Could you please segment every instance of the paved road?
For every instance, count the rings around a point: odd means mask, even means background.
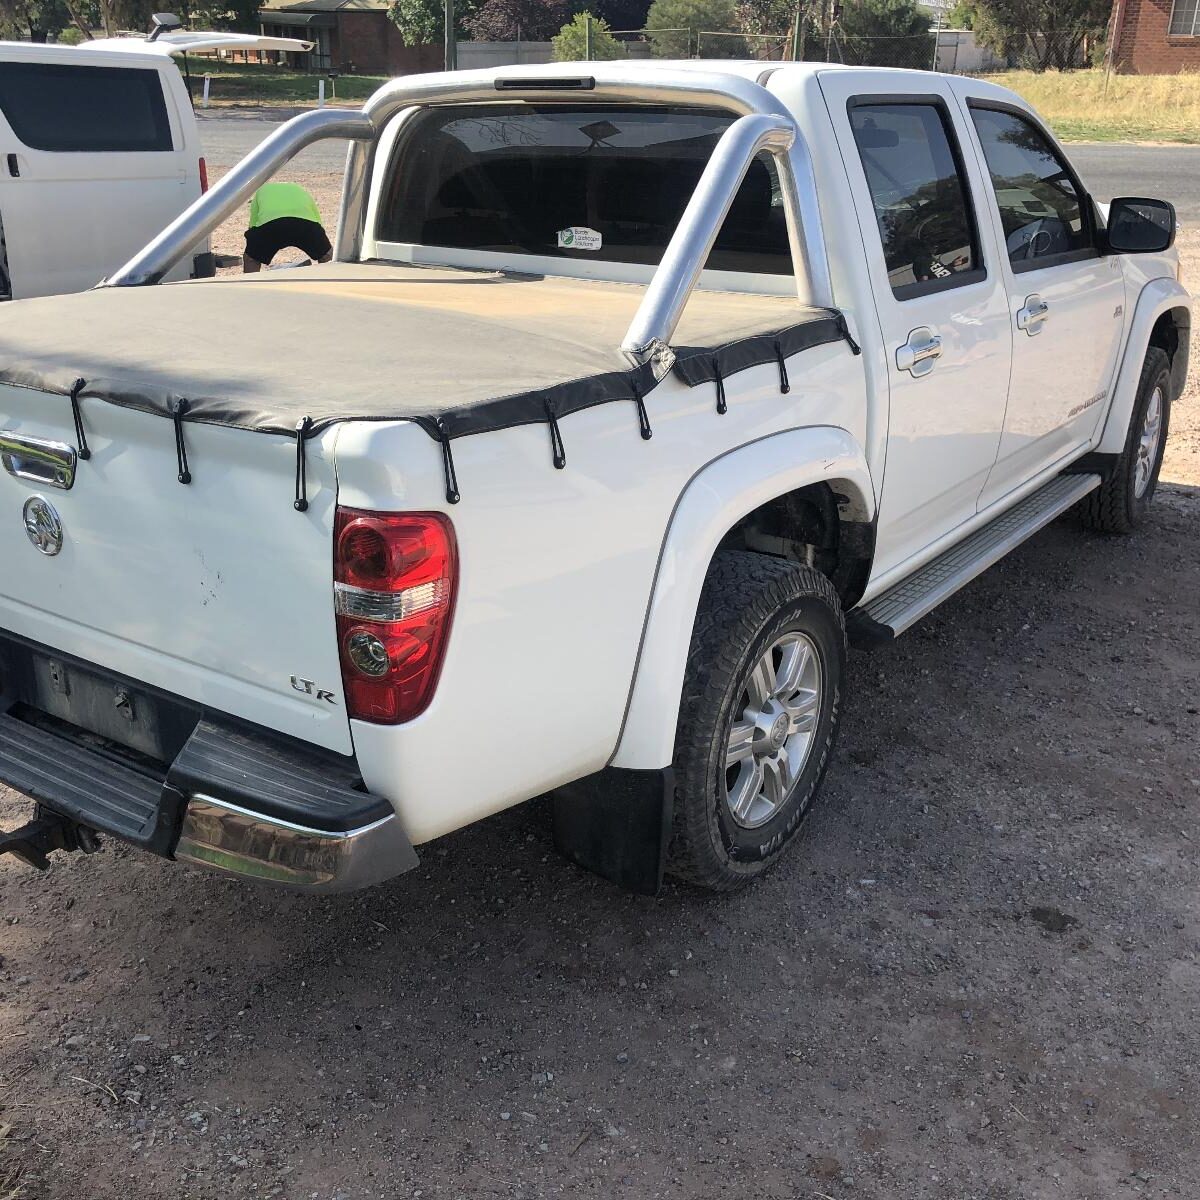
[[[1072,145],[1070,155],[1098,199],[1107,200],[1117,195],[1147,194],[1172,200],[1184,221],[1200,221],[1200,146],[1151,146],[1093,143]],[[252,116],[201,116],[201,133],[209,161],[218,168],[232,165],[277,126],[275,122]],[[344,162],[344,144],[331,141],[317,144],[302,152],[297,161],[303,170],[340,172]]]

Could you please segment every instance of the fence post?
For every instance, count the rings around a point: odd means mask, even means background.
[[[323,77],[318,80],[318,107],[324,107],[325,103],[325,80]]]
[[[209,108],[210,87],[211,79],[210,75],[205,74],[203,81],[202,106],[205,108]]]
[[[942,9],[939,7],[937,11],[934,32],[934,41],[933,56],[931,70],[936,72],[939,67],[939,55]]]
[[[591,61],[593,57],[593,46],[592,17],[590,13],[585,13],[585,56],[587,61]]]
[[[444,70],[449,71],[457,69],[456,21],[454,0],[444,0]]]

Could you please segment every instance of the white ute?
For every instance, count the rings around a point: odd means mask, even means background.
[[[292,886],[331,890],[371,884],[413,867],[418,846],[521,801],[552,793],[556,844],[576,861],[638,891],[655,892],[665,872],[715,890],[746,884],[780,857],[812,805],[834,748],[846,689],[846,635],[871,644],[895,637],[1017,544],[1070,508],[1091,531],[1126,534],[1141,522],[1155,491],[1171,409],[1186,374],[1191,303],[1178,278],[1174,210],[1158,199],[1116,198],[1102,211],[1038,117],[1013,93],[973,78],[819,65],[583,63],[408,77],[385,85],[359,112],[309,112],[283,126],[94,292],[5,306],[0,317],[0,779],[37,802],[30,823],[0,837],[0,846],[41,867],[52,849],[91,849],[107,833],[169,858]],[[322,136],[350,139],[334,262],[305,270],[155,286],[301,147]]]

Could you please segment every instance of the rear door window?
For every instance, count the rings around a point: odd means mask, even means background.
[[[721,134],[735,118],[730,114],[694,109],[540,106],[522,104],[434,107],[409,119],[398,140],[380,205],[376,234],[380,240],[414,245],[639,264],[658,264]],[[750,166],[707,263],[710,269],[790,275],[792,264],[782,193],[773,160],[765,153]]]
[[[875,211],[890,285],[896,298],[901,300],[978,281],[985,277],[969,193],[957,145],[941,105],[930,101],[896,103],[861,101],[853,103],[848,114]]]
[[[1032,122],[1009,111],[972,106],[971,111],[995,191],[1010,261],[1016,273],[1096,254],[1087,214],[1087,201],[1073,173],[1043,132]]]
[[[0,108],[17,138],[31,149],[56,152],[110,152],[171,151],[174,146],[159,72],[148,68],[108,67],[8,61],[0,65]]]

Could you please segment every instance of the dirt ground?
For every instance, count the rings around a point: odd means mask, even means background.
[[[628,896],[555,856],[543,804],[525,806],[425,848],[421,869],[386,886],[345,898],[309,899],[224,881],[111,845],[95,856],[62,858],[46,876],[0,861],[0,1200],[481,1198],[717,1196],[831,1200],[1099,1200],[1200,1195],[1200,889],[1200,386],[1195,375],[1175,413],[1161,493],[1148,528],[1129,540],[1085,535],[1070,518],[1054,524],[888,649],[852,655],[851,703],[822,804],[793,855],[750,893],[716,900],[672,886],[657,901]],[[1200,282],[1200,233],[1184,237],[1187,279]],[[11,828],[27,806],[0,788],[0,821]]]

